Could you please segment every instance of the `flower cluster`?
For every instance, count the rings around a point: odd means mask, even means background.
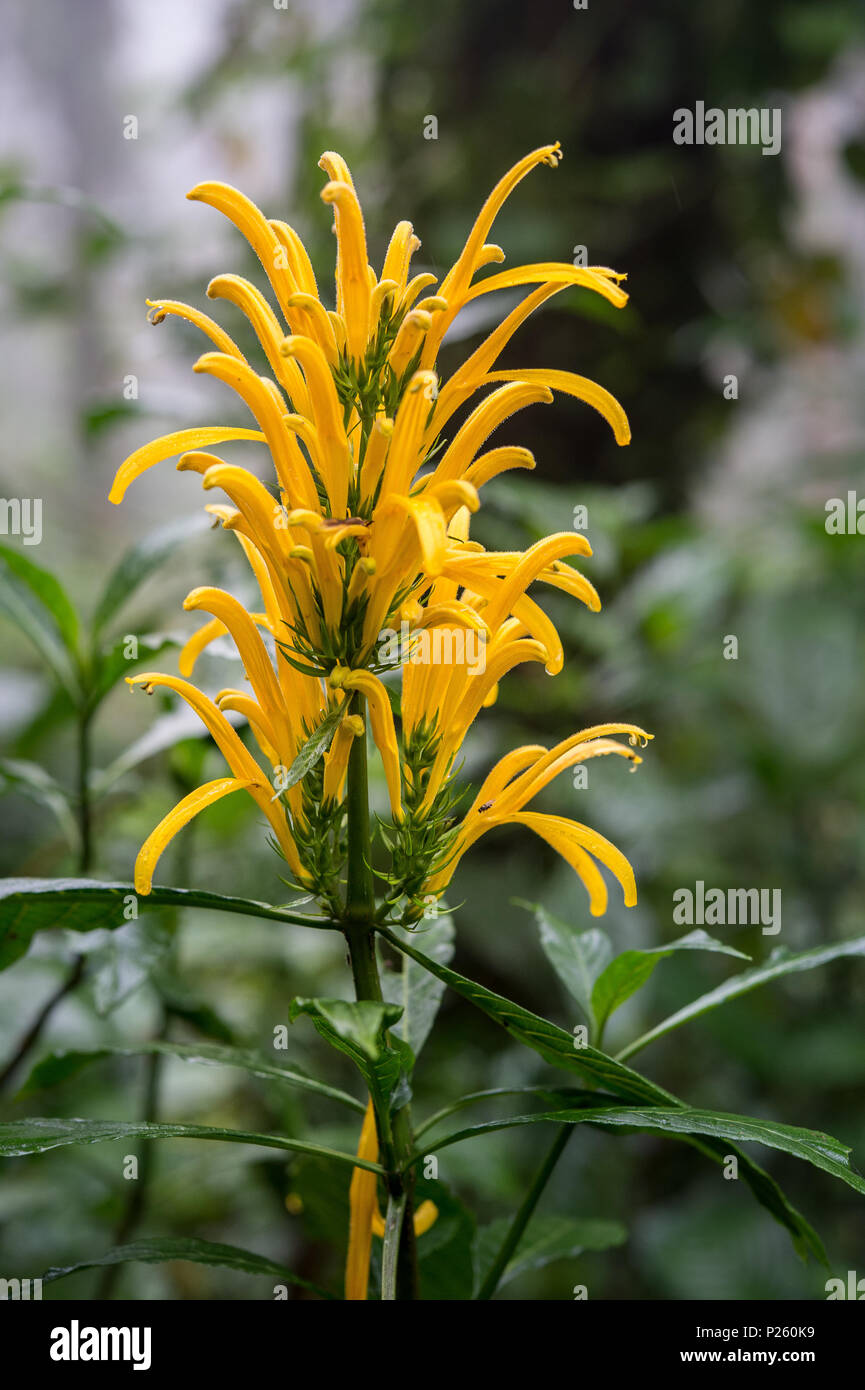
[[[173,300],[151,302],[153,322],[177,315],[199,327],[213,344],[193,368],[232,387],[248,408],[257,428],[211,426],[174,432],[137,450],[119,468],[109,497],[119,504],[130,484],[153,464],[179,454],[178,468],[199,474],[204,490],[225,496],[207,508],[239,540],[261,593],[260,610],[251,612],[221,588],[196,588],[184,605],[209,617],[181,652],[178,677],[148,671],[129,683],[173,689],[197,710],[231,770],[183,799],[150,834],[136,861],[136,891],[149,893],[156,861],[170,838],[204,807],[240,788],[254,797],[296,882],[339,917],[345,852],[346,774],[354,742],[370,731],[383,763],[392,821],[381,829],[391,866],[383,872],[382,913],[411,922],[445,889],[461,857],[485,830],[513,821],[535,831],[569,862],[587,888],[593,914],[607,905],[600,862],[621,882],[626,903],[636,901],[633,874],[623,855],[600,834],[572,820],[524,809],[557,774],[588,758],[615,752],[636,764],[646,733],[631,724],[606,724],[582,731],[553,748],[520,747],[499,760],[462,817],[454,787],[455,761],[472,722],[495,699],[500,680],[522,663],[537,662],[554,675],[564,662],[556,627],[528,590],[539,580],[598,610],[597,592],[568,560],[592,554],[586,539],[572,531],[549,536],[521,551],[488,551],[469,536],[482,488],[505,470],[535,467],[531,453],[520,447],[484,448],[491,434],[514,412],[564,391],[599,410],[622,445],[630,440],[626,415],[608,391],[566,370],[496,370],[496,360],[534,309],[568,286],[581,286],[620,308],[626,301],[619,273],[604,267],[545,262],[478,276],[505,256],[488,238],[498,210],[521,179],[539,164],[557,165],[560,147],[551,144],[526,156],[505,175],[485,202],[460,255],[439,286],[433,274],[410,272],[419,243],[408,221],[396,226],[379,275],[369,264],[363,214],[349,169],[339,154],[325,153],[320,162],[328,178],[320,196],[334,211],[337,252],[335,309],[327,308],[304,245],[290,225],[266,218],[245,196],[223,183],[202,183],[188,195],[224,213],[247,238],[268,276],[277,310],[251,282],[234,275],[219,275],[208,287],[209,298],[227,300],[248,318],[270,370],[265,376],[210,316]],[[483,295],[534,286],[444,384],[434,372],[439,347],[458,313]],[[382,654],[381,633],[407,630],[410,642],[437,631],[469,633],[483,645],[483,662],[405,660],[397,669]],[[196,659],[211,641],[227,633],[237,647],[250,688],[222,690],[211,700],[190,682]],[[275,473],[271,482],[208,451],[229,441],[253,441],[267,447]],[[253,756],[226,714],[245,717],[260,756]],[[451,423],[477,392],[486,392],[455,429]]]

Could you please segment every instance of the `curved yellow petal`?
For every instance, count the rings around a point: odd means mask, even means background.
[[[236,357],[240,360],[245,361],[244,355],[231,338],[213,319],[190,306],[178,301],[162,299],[153,301],[146,301],[150,312],[148,316],[151,323],[158,326],[168,315],[182,318],[198,327],[213,341],[219,351]]]
[[[118,468],[109,495],[109,501],[119,505],[132,482],[153,465],[166,459],[211,445],[230,441],[245,440],[264,442],[266,437],[260,431],[235,427],[203,427],[179,431],[160,437],[134,451]]]
[[[366,698],[373,736],[382,758],[388,790],[392,815],[396,821],[402,820],[401,793],[401,766],[393,714],[386,687],[376,676],[367,671],[351,671],[343,680],[343,689],[359,691]]]
[[[139,851],[135,865],[134,881],[136,893],[144,897],[151,892],[153,875],[157,863],[166,846],[183,827],[202,810],[228,794],[240,790],[248,790],[252,785],[249,781],[232,778],[220,778],[202,785],[186,796],[163,818],[147,838]]]
[[[617,443],[621,446],[627,445],[631,438],[630,428],[627,416],[618,401],[605,389],[589,379],[568,371],[540,369],[528,369],[520,371],[496,372],[485,377],[487,381],[519,382],[546,386],[550,389],[568,394],[590,405],[602,415],[612,429]]]
[[[338,249],[337,264],[337,311],[342,314],[346,324],[348,354],[356,361],[362,360],[366,349],[370,310],[370,285],[368,271],[368,257],[362,212],[353,184],[340,180],[332,180],[322,190],[320,195],[323,201],[334,205]]]
[[[287,299],[298,287],[285,264],[285,255],[281,242],[263,214],[251,200],[231,186],[217,181],[207,181],[197,185],[186,195],[189,200],[204,202],[224,214],[243,234],[259,258],[284,312]]]

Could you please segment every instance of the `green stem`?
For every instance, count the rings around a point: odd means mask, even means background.
[[[375,897],[372,873],[366,737],[365,733],[353,739],[347,771],[347,822],[348,844],[347,880],[345,914],[348,921],[362,923],[368,934],[375,914]],[[352,698],[351,712],[363,716],[365,701],[358,691]],[[378,995],[364,995],[360,997],[381,999],[380,988]]]
[[[517,1248],[530,1219],[564,1149],[573,1130],[572,1125],[562,1125],[515,1217],[477,1295],[478,1301],[489,1300],[495,1292],[507,1265]]]
[[[357,999],[382,1002],[382,993],[375,946],[375,894],[372,874],[366,734],[354,739],[349,759],[347,775],[347,881],[344,930]],[[418,1298],[417,1252],[414,1231],[414,1172],[403,1173],[414,1147],[409,1107],[405,1106],[392,1115],[375,1108],[382,1164],[386,1171],[389,1217],[393,1206],[401,1212],[401,1230],[392,1231],[388,1257],[395,1264],[389,1296],[404,1301]],[[353,697],[352,712],[364,715],[364,698],[357,691]]]
[[[399,1196],[389,1196],[383,1243],[382,1266],[382,1291],[381,1296],[383,1301],[395,1301],[398,1296],[399,1280],[398,1276],[399,1254],[401,1246],[401,1234],[404,1227],[407,1199],[407,1195],[404,1190]]]

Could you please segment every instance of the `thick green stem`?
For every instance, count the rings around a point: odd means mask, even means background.
[[[344,930],[357,999],[381,1002],[382,998],[375,943],[375,895],[372,875],[366,737],[362,735],[354,739],[349,759],[347,778],[347,883]],[[417,1299],[418,1293],[417,1258],[414,1229],[413,1172],[402,1174],[414,1147],[409,1107],[405,1106],[393,1115],[376,1112],[381,1161],[385,1169],[390,1209],[393,1205],[402,1212],[401,1230],[393,1233],[399,1244],[395,1275],[388,1280],[388,1296],[403,1300]],[[364,702],[359,693],[354,694],[352,712],[364,714]],[[393,1250],[389,1248],[388,1259],[390,1268]]]
[[[562,1125],[514,1219],[477,1295],[477,1300],[489,1300],[495,1292],[507,1265],[517,1248],[530,1219],[564,1149],[573,1130],[573,1125]]]
[[[375,897],[372,873],[366,735],[354,738],[349,758],[347,778],[347,823],[348,845],[347,880],[345,915],[349,922],[363,923],[368,932],[375,913]],[[352,698],[351,712],[364,716],[364,699],[357,691]],[[378,995],[365,995],[361,997],[381,998],[380,991]]]

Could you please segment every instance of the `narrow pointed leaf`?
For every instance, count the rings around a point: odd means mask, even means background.
[[[422,953],[382,931],[397,949],[407,953],[510,1033],[516,1040],[536,1051],[553,1065],[572,1072],[625,1100],[635,1101],[639,1104],[687,1107],[677,1098],[619,1062],[596,1049],[585,1047],[575,1050],[570,1034],[437,962],[425,957]],[[789,1201],[776,1182],[745,1153],[716,1138],[682,1135],[683,1139],[722,1166],[727,1154],[733,1152],[739,1160],[740,1173],[757,1199],[790,1233],[796,1249],[804,1257],[809,1249],[825,1265],[826,1255],[819,1238],[811,1226]]]
[[[199,1125],[50,1118],[37,1117],[0,1124],[0,1156],[17,1157],[75,1144],[89,1144],[141,1138],[150,1140],[175,1138],[225,1142],[270,1148],[320,1156],[339,1163],[381,1172],[380,1166],[341,1152],[294,1138]]]
[[[700,928],[674,941],[658,947],[639,950],[628,950],[615,957],[597,978],[592,989],[592,1006],[598,1029],[602,1031],[609,1016],[647,982],[660,961],[681,950],[701,950],[720,953],[746,960],[751,959],[746,954],[713,938]]]
[[[306,918],[289,910],[255,901],[196,890],[155,887],[149,895],[138,897],[132,884],[82,879],[9,878],[0,880],[0,969],[6,968],[25,954],[35,933],[42,930],[60,928],[82,932],[126,926],[133,908],[140,914],[165,907],[200,907],[208,910],[259,917],[282,922],[330,928],[334,925],[322,919]]]
[[[157,1237],[140,1239],[132,1243],[114,1248],[103,1255],[62,1267],[53,1267],[47,1270],[42,1277],[45,1283],[56,1281],[85,1270],[127,1263],[165,1263],[177,1261],[186,1261],[214,1267],[223,1267],[254,1275],[268,1276],[280,1282],[296,1285],[327,1299],[334,1299],[335,1295],[315,1284],[295,1274],[268,1258],[234,1246],[186,1237]]]
[[[699,997],[667,1018],[616,1054],[620,1060],[630,1056],[681,1025],[764,984],[787,975],[816,968],[841,958],[865,956],[865,935],[852,939],[814,948],[803,952],[794,953],[782,947],[773,951],[767,962],[729,978],[716,988]]]

